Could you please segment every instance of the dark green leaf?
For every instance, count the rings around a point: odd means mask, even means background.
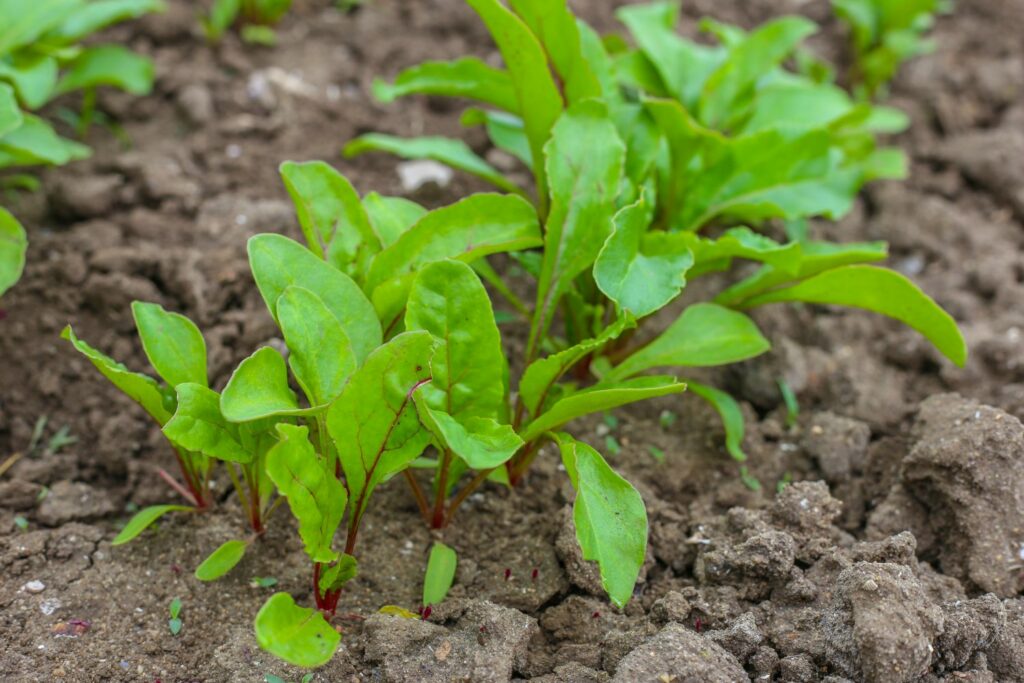
[[[314,610],[297,606],[290,594],[281,592],[274,595],[263,605],[256,617],[254,625],[259,646],[274,655],[294,665],[311,668],[320,666],[328,662],[334,654],[341,640],[341,635],[331,627],[320,613]]]

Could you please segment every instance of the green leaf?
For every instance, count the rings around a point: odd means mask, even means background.
[[[591,388],[571,394],[554,403],[552,407],[527,425],[521,433],[522,440],[529,443],[540,437],[546,432],[557,429],[571,420],[588,414],[601,412],[631,403],[685,391],[686,385],[676,381],[674,377],[664,376],[648,376],[635,378],[619,382],[604,382]]]
[[[358,365],[351,344],[341,324],[317,295],[302,287],[290,286],[284,292],[277,302],[278,319],[289,350],[289,366],[313,407],[325,406],[337,398],[348,378]]]
[[[85,355],[103,376],[129,397],[138,403],[162,426],[171,418],[171,414],[165,406],[164,397],[159,384],[151,377],[130,371],[122,364],[115,361],[76,337],[70,325],[63,329],[61,336],[72,343],[76,350]]]
[[[195,577],[202,581],[214,581],[225,575],[239,563],[243,558],[248,545],[245,541],[237,540],[231,540],[222,544],[201,563],[195,570]]]
[[[738,403],[727,393],[706,385],[687,380],[689,390],[709,403],[719,414],[722,420],[725,431],[725,440],[726,448],[734,460],[741,462],[746,461],[747,457],[741,448],[745,432],[745,427],[743,413]]]
[[[181,610],[183,605],[181,599],[176,597],[170,602],[168,610],[169,615],[172,619],[176,619],[180,616]]]
[[[343,553],[335,564],[325,568],[322,572],[319,583],[319,588],[322,595],[330,591],[339,590],[344,584],[356,577],[358,570],[357,560],[351,555]]]
[[[19,280],[23,271],[28,242],[24,230],[18,221],[7,210],[0,207],[0,296]]]
[[[559,434],[557,438],[565,467],[577,492],[573,508],[573,515],[577,537],[584,559],[598,563],[603,586],[614,604],[621,609],[629,601],[645,560],[648,534],[648,521],[643,499],[633,486],[614,471],[594,449],[566,434]]]
[[[535,162],[534,169],[538,195],[543,203],[547,195],[546,170],[543,163],[543,149],[563,108],[563,101],[553,78],[544,49],[525,23],[497,0],[467,0],[467,4],[476,11],[486,25],[501,53],[513,83],[519,105],[515,111],[522,115],[527,136]]]
[[[6,19],[0,27],[0,55],[5,55],[14,51],[14,49],[33,42],[45,33],[61,23],[69,14],[84,4],[83,0],[40,0],[27,3],[23,0],[0,0],[0,16]]]
[[[225,31],[235,22],[241,9],[241,0],[213,0],[209,16],[202,20],[205,31],[209,40],[216,41],[220,39]]]
[[[87,158],[91,152],[83,145],[60,137],[49,123],[34,115],[23,112],[22,124],[18,127],[0,138],[0,166],[45,164],[62,165],[74,160]]]
[[[423,396],[423,388],[413,396],[424,426],[440,441],[442,446],[449,449],[465,462],[471,469],[482,470],[495,468],[509,460],[522,447],[523,442],[510,425],[502,424],[491,418],[472,417],[459,421],[443,410],[431,408]]]
[[[126,20],[140,17],[148,13],[162,11],[165,5],[158,0],[93,0],[73,10],[47,38],[53,38],[68,43],[84,38],[106,27]]]
[[[290,594],[280,592],[273,595],[259,610],[254,623],[257,641],[262,649],[294,665],[312,668],[325,664],[332,658],[341,640],[341,635],[331,627],[320,613],[312,609],[297,606]]]
[[[177,386],[177,409],[173,416],[163,428],[163,432],[172,443],[187,451],[196,452],[227,462],[250,463],[255,455],[243,446],[238,435],[238,428],[226,420],[221,412],[219,395],[203,385],[192,383],[183,383]]]
[[[280,173],[295,206],[299,223],[311,251],[340,270],[357,279],[364,274],[370,260],[380,249],[381,240],[374,231],[358,194],[349,181],[335,169],[321,160],[306,163],[284,162],[280,168]]]
[[[728,268],[733,258],[743,258],[768,264],[783,272],[793,274],[797,273],[803,260],[802,244],[796,241],[781,244],[746,227],[738,227],[727,230],[717,239],[704,239],[692,233],[679,233],[686,242],[693,253],[695,262],[694,272],[698,273]]]
[[[405,325],[407,330],[426,330],[443,343],[431,360],[432,381],[419,391],[431,408],[444,411],[461,422],[471,417],[499,418],[503,413],[506,393],[507,364],[488,294],[471,267],[458,261],[445,260],[428,264],[417,275],[411,290],[405,316]]]
[[[392,85],[377,78],[372,85],[373,95],[379,100],[386,103],[410,94],[426,94],[465,98],[487,103],[508,112],[518,112],[520,108],[514,84],[508,72],[492,67],[476,57],[467,57],[448,62],[436,61],[423,63],[402,71]]]
[[[154,75],[154,68],[151,60],[119,45],[101,45],[84,49],[67,67],[67,70],[57,84],[55,92],[61,94],[77,90],[102,86],[112,86],[136,95],[146,95],[151,91]]]
[[[688,306],[675,322],[653,341],[635,352],[605,376],[605,381],[616,381],[632,376],[649,369],[663,367],[707,367],[733,363],[752,358],[768,350],[771,345],[762,335],[753,321],[744,314],[711,303],[701,303]]]
[[[290,509],[299,523],[299,531],[307,553],[314,563],[327,563],[338,559],[339,555],[332,547],[334,535],[343,517],[348,497],[344,486],[334,475],[334,468],[318,456],[308,437],[308,428],[280,423],[276,428],[280,440],[268,453],[266,459],[267,472],[281,495],[287,498]]]
[[[289,388],[287,367],[281,354],[273,347],[263,347],[240,363],[232,375],[221,396],[220,403],[222,414],[229,422],[247,422],[273,416],[296,415],[306,412],[299,407],[295,393]]]
[[[625,330],[635,328],[636,324],[635,318],[631,314],[627,313],[606,328],[597,337],[581,342],[574,346],[531,363],[523,374],[518,387],[519,396],[532,416],[537,416],[544,406],[545,400],[554,384],[570,369],[587,355],[598,351],[609,342],[619,337]]]
[[[551,207],[546,227],[544,255],[538,286],[537,303],[528,346],[534,350],[550,325],[556,305],[575,277],[592,266],[604,242],[612,231],[616,197],[624,169],[625,149],[603,104],[594,99],[575,104],[560,118],[544,151],[551,190]],[[594,140],[602,141],[600,145],[593,145]]]
[[[201,333],[194,323],[185,316],[167,311],[157,304],[134,301],[132,305],[132,312],[144,350],[152,366],[171,388],[184,383],[194,383],[208,387],[207,368],[207,349]]]
[[[426,209],[413,201],[400,197],[393,197],[383,196],[375,192],[370,192],[361,200],[375,232],[379,235],[383,248],[391,245],[427,213]]]
[[[855,307],[879,313],[903,322],[923,335],[944,355],[957,365],[963,368],[967,358],[967,347],[954,319],[906,277],[892,270],[870,266],[852,265],[826,271],[794,285],[753,297],[742,304],[745,309],[770,303],[794,301]]]
[[[379,348],[368,357],[364,365],[353,374],[341,395],[327,412],[327,426],[338,452],[347,483],[352,507],[349,525],[357,525],[372,491],[381,481],[405,468],[422,453],[430,438],[420,423],[412,399],[413,393],[430,379],[429,363],[436,343],[431,335],[424,330],[402,333]]]
[[[434,210],[424,216],[392,245],[378,254],[372,263],[367,281],[367,291],[372,291],[386,281],[413,273],[416,269],[430,262],[452,258],[467,262],[495,253],[533,248],[541,244],[540,229],[535,210],[529,202],[517,196],[490,194],[474,194],[454,204]]]
[[[434,136],[414,138],[403,138],[375,133],[359,136],[345,145],[344,152],[345,156],[350,158],[371,151],[385,152],[407,159],[415,160],[428,159],[444,164],[478,177],[507,192],[518,194],[524,194],[523,190],[506,178],[496,169],[479,156],[462,140]]]
[[[261,234],[249,239],[248,246],[250,265],[257,285],[274,319],[278,321],[277,302],[287,287],[294,285],[304,288],[318,296],[339,321],[350,341],[358,361],[362,362],[372,350],[381,345],[382,331],[373,306],[356,283],[351,278],[325,262],[297,242],[277,234]]]
[[[571,104],[584,99],[601,97],[601,86],[582,52],[580,36],[576,18],[567,6],[566,0],[510,0],[510,5],[515,13],[525,22],[542,45],[563,84],[566,100]]]
[[[58,60],[50,55],[27,53],[16,53],[9,56],[6,61],[0,61],[0,81],[7,80],[17,93],[17,97],[27,108],[32,110],[40,108],[51,98],[58,79]],[[0,134],[7,132],[0,124]]]
[[[429,557],[424,579],[423,596],[423,605],[427,606],[440,604],[445,598],[454,580],[457,564],[457,554],[453,549],[440,542],[434,542]]]
[[[700,122],[712,127],[727,126],[734,123],[733,117],[742,109],[743,98],[749,98],[757,82],[776,68],[797,46],[803,39],[816,31],[817,27],[813,22],[802,17],[789,16],[776,19],[763,24],[729,49],[727,57],[708,78],[703,87],[698,106]]]
[[[190,511],[194,508],[180,505],[158,505],[145,508],[136,513],[112,541],[112,545],[117,546],[131,541],[166,513],[178,511]]]
[[[614,218],[614,230],[605,243],[595,262],[593,273],[596,283],[603,293],[623,309],[638,317],[646,316],[660,309],[680,294],[686,283],[685,275],[694,262],[694,256],[687,244],[675,236],[660,231],[647,232],[652,221],[654,208],[644,197],[637,202],[620,210]]]

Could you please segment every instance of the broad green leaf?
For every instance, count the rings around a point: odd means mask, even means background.
[[[426,209],[413,201],[400,197],[383,196],[375,192],[370,192],[362,200],[363,206],[376,233],[380,238],[382,247],[387,247],[391,245],[427,213]]]
[[[551,192],[551,207],[546,226],[544,255],[538,286],[537,303],[528,346],[534,350],[549,327],[557,304],[572,282],[574,278],[592,266],[604,242],[612,231],[616,196],[624,172],[625,149],[603,104],[595,100],[587,100],[571,106],[559,120],[544,151]],[[593,145],[594,140],[602,141],[600,145]]]
[[[519,104],[515,111],[523,116],[525,129],[535,163],[534,172],[542,207],[547,196],[547,183],[543,149],[564,106],[561,96],[553,78],[544,49],[525,23],[497,0],[465,0],[476,11],[486,25],[501,53],[513,83]]]
[[[18,221],[7,210],[0,207],[0,296],[19,280],[23,271],[27,246],[27,239],[24,230]]]
[[[515,87],[508,72],[492,67],[476,57],[467,57],[448,62],[436,61],[423,63],[402,71],[391,84],[376,78],[372,87],[374,96],[382,102],[389,103],[400,97],[415,93],[459,97],[485,102],[505,111],[516,112],[520,109]]]
[[[131,541],[165,514],[177,511],[190,511],[194,508],[180,505],[158,505],[144,508],[135,514],[113,540],[112,545],[117,546]]]
[[[749,308],[770,303],[794,301],[855,307],[879,313],[903,322],[925,336],[944,355],[961,368],[967,361],[967,347],[954,319],[908,279],[895,271],[871,266],[853,265],[826,271],[794,285],[762,294],[744,302],[742,307]]]
[[[370,494],[377,484],[406,467],[421,454],[430,438],[420,423],[412,398],[414,391],[430,380],[429,366],[435,343],[431,335],[423,331],[414,331],[401,334],[374,351],[352,376],[341,395],[327,412],[327,426],[338,452],[349,490],[352,512],[349,524],[357,524],[366,506]]]
[[[612,469],[596,450],[566,434],[559,434],[557,438],[564,463],[577,494],[573,507],[573,515],[577,537],[584,559],[598,563],[603,586],[614,604],[621,609],[629,601],[645,560],[648,534],[648,523],[645,505],[640,495],[631,484]]]
[[[299,523],[299,532],[310,559],[316,563],[327,563],[338,559],[339,555],[332,547],[334,535],[341,522],[347,502],[345,486],[335,477],[333,466],[319,457],[309,440],[307,427],[279,423],[276,428],[280,440],[268,453],[266,459],[267,472],[281,495],[286,497],[292,513]]]
[[[204,385],[192,383],[182,383],[177,386],[177,408],[173,416],[163,428],[163,432],[171,442],[187,451],[199,453],[227,462],[250,463],[255,455],[242,445],[238,432],[238,427],[228,422],[221,413],[220,396]]]
[[[523,442],[510,425],[502,424],[491,418],[472,417],[459,421],[443,410],[431,408],[423,396],[422,389],[413,396],[422,422],[427,429],[441,442],[441,446],[449,449],[465,462],[468,467],[477,470],[484,470],[494,468],[508,461],[522,446]]]
[[[194,573],[196,578],[202,581],[214,581],[225,575],[243,559],[248,545],[245,541],[237,540],[231,540],[222,544],[197,567]]]
[[[152,366],[171,388],[184,383],[196,383],[208,387],[207,368],[207,349],[201,333],[194,323],[185,316],[167,311],[157,304],[134,301],[132,305],[132,313],[145,352]]]
[[[494,146],[512,155],[529,168],[533,168],[534,164],[529,142],[526,136],[522,120],[516,116],[504,112],[488,111],[476,108],[470,108],[463,112],[460,122],[463,126],[472,126],[481,125],[485,126],[488,136]]]
[[[440,604],[445,598],[454,580],[457,564],[457,556],[455,551],[444,543],[434,542],[429,557],[424,579],[423,596],[423,605],[427,606]]]
[[[510,0],[510,7],[527,25],[542,45],[563,84],[566,101],[571,104],[584,99],[600,97],[602,93],[600,84],[583,55],[576,18],[567,6],[566,0]]]
[[[816,24],[802,17],[790,16],[776,19],[763,24],[729,49],[727,57],[708,78],[703,87],[698,106],[700,121],[706,125],[717,128],[734,124],[733,118],[742,108],[743,98],[749,98],[757,82],[773,70],[789,55],[803,39],[816,31]]]
[[[0,136],[20,126],[23,122],[23,118],[13,89],[10,85],[0,82]]]
[[[165,5],[158,0],[92,0],[70,12],[57,28],[46,37],[53,38],[69,43],[86,37],[106,27],[123,21],[140,17],[148,13],[162,11]]]
[[[89,156],[90,152],[87,147],[59,136],[48,122],[24,111],[22,124],[0,138],[0,166],[11,165],[32,165],[39,164],[62,165],[74,160],[83,159]]]
[[[682,39],[674,30],[678,15],[678,4],[674,2],[656,2],[651,4],[631,5],[617,9],[616,16],[627,26],[647,61],[655,70],[659,80],[673,97],[681,102],[691,111],[695,111],[698,98],[706,82],[725,57],[725,51],[720,48],[707,46]],[[650,94],[657,95],[657,90],[647,89]]]
[[[112,86],[136,95],[146,95],[151,91],[154,75],[154,66],[150,59],[137,54],[126,48],[118,45],[100,45],[85,49],[71,62],[57,84],[55,92],[61,94],[77,90],[102,86]]]
[[[708,402],[720,414],[725,432],[725,445],[732,458],[740,462],[746,461],[747,457],[741,448],[745,432],[745,427],[743,413],[738,403],[727,393],[710,386],[687,380],[689,391]]]
[[[631,355],[603,378],[607,381],[621,380],[649,369],[663,367],[706,367],[728,364],[752,358],[768,350],[770,345],[750,318],[741,313],[711,303],[699,303],[687,307],[675,322],[654,340]]]
[[[595,282],[603,293],[620,307],[639,318],[657,311],[679,295],[686,283],[686,273],[694,263],[694,256],[689,247],[677,236],[660,231],[647,232],[652,222],[654,209],[644,197],[637,202],[622,209],[615,215],[613,232],[606,241],[596,260],[593,271]]]
[[[325,665],[332,658],[342,638],[317,610],[297,606],[290,594],[279,592],[272,596],[259,610],[254,623],[257,641],[264,650],[296,666],[311,668]]]
[[[16,53],[8,57],[7,61],[0,60],[0,81],[8,81],[17,93],[18,98],[29,110],[39,109],[51,98],[58,79],[58,61],[53,56],[28,53]],[[4,128],[0,124],[0,134],[5,133]]]
[[[774,128],[810,129],[826,126],[850,112],[855,105],[848,94],[837,86],[827,83],[817,83],[802,80],[782,82],[766,86],[758,90],[751,108],[751,115],[740,128],[741,133],[752,133]]]
[[[221,396],[220,405],[223,416],[230,422],[247,422],[273,416],[296,415],[306,412],[299,407],[296,395],[288,386],[288,373],[284,358],[276,349],[268,346],[261,348],[240,363],[233,373]]]
[[[519,396],[532,416],[537,416],[544,406],[545,400],[554,384],[570,369],[589,354],[599,351],[604,345],[620,336],[625,330],[634,328],[636,324],[635,318],[628,312],[603,330],[597,337],[583,341],[574,346],[531,363],[523,374],[518,387]]]
[[[501,338],[486,290],[471,267],[458,261],[445,260],[428,264],[417,275],[411,290],[405,316],[406,330],[425,330],[442,342],[431,361],[432,381],[419,391],[430,407],[440,410],[463,422],[472,417],[499,418],[504,412],[504,403],[506,392],[507,362],[501,344]]]
[[[424,216],[392,245],[378,254],[372,263],[367,281],[367,290],[372,291],[386,281],[413,273],[416,269],[430,262],[451,258],[467,262],[495,253],[533,248],[541,244],[540,229],[534,207],[524,199],[514,196],[482,193],[472,195],[456,203],[430,212]]]
[[[886,243],[876,242],[837,244],[826,242],[803,241],[799,245],[799,260],[795,268],[782,268],[781,264],[771,263],[765,260],[766,265],[754,274],[720,293],[715,299],[715,303],[726,306],[735,306],[745,299],[769,290],[779,285],[807,278],[819,273],[842,266],[883,260],[889,255]]]
[[[358,365],[350,341],[341,324],[318,296],[310,291],[299,286],[289,286],[277,301],[277,311],[279,323],[289,350],[288,364],[312,407],[326,406],[340,394],[345,382]]]
[[[122,364],[115,361],[76,337],[70,325],[63,329],[61,337],[67,340],[95,366],[108,380],[129,397],[138,403],[162,426],[171,418],[171,413],[166,406],[164,395],[159,384],[152,377],[130,371]]]
[[[516,194],[524,194],[523,190],[507,179],[497,170],[474,152],[466,143],[461,140],[436,136],[413,138],[403,138],[375,133],[371,133],[358,137],[346,144],[344,151],[345,157],[352,157],[371,151],[387,152],[405,159],[417,160],[428,159],[444,164],[478,177],[505,191]]]
[[[669,376],[645,376],[617,382],[608,381],[567,396],[554,403],[551,408],[529,423],[521,433],[522,439],[528,443],[576,418],[589,414],[601,412],[631,403],[685,391],[686,385]]]
[[[362,362],[372,350],[381,345],[382,331],[373,306],[356,283],[351,278],[325,262],[297,242],[277,234],[260,234],[250,239],[248,243],[249,262],[257,285],[273,317],[277,321],[277,303],[286,288],[293,285],[304,288],[317,295],[338,320],[349,339],[358,361]]]
[[[338,269],[357,279],[364,274],[370,260],[380,249],[381,240],[375,233],[357,192],[346,178],[331,166],[320,160],[306,163],[284,162],[280,168],[280,173],[294,204],[299,223],[311,251]]]
[[[34,0],[30,2],[23,0],[0,0],[0,15],[4,20],[0,27],[0,55],[5,55],[14,51],[14,49],[33,42],[45,33],[61,23],[69,14],[85,4],[83,0]]]

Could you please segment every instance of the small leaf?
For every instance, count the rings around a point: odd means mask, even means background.
[[[288,371],[284,360],[279,352],[271,347],[263,347],[244,360],[233,373],[221,396],[220,405],[223,416],[231,422],[246,422],[273,416],[303,414],[303,410],[299,408],[296,395],[288,386]]]
[[[346,554],[342,554],[336,563],[326,568],[321,574],[319,585],[319,589],[322,595],[330,591],[336,591],[342,588],[344,584],[356,577],[358,570],[357,561],[352,555]]]
[[[442,410],[436,410],[427,405],[421,389],[414,397],[422,422],[441,443],[443,447],[449,448],[472,469],[481,470],[494,468],[508,461],[522,446],[523,442],[510,425],[502,424],[491,418],[470,417],[463,423]]]
[[[316,407],[326,406],[338,396],[351,373],[356,369],[357,363],[351,344],[341,324],[318,296],[306,289],[294,285],[286,288],[277,303],[278,320],[289,350],[288,364],[307,397],[311,406]]]
[[[558,401],[547,411],[528,424],[521,434],[522,439],[528,443],[578,417],[607,410],[634,402],[685,391],[687,385],[677,382],[674,377],[662,376],[650,376],[635,378],[616,383],[604,382],[591,388],[572,394]]]
[[[168,627],[171,634],[175,636],[181,632],[183,625],[181,619],[177,618],[173,618],[168,620]]]
[[[593,448],[565,434],[560,434],[557,438],[564,463],[577,493],[573,508],[573,514],[577,538],[585,560],[597,561],[603,585],[614,605],[621,608],[629,601],[645,559],[648,533],[648,520],[643,500],[634,487],[614,471]]]
[[[465,98],[487,103],[508,112],[519,112],[519,104],[514,85],[508,72],[492,67],[476,57],[467,57],[448,62],[436,61],[423,63],[402,71],[391,84],[378,79],[374,81],[372,88],[375,97],[386,104],[409,94],[426,94]]]
[[[112,542],[113,546],[121,545],[132,540],[166,513],[177,511],[190,511],[194,508],[178,505],[158,505],[144,508],[134,515]]]
[[[164,398],[159,385],[155,380],[145,375],[129,371],[126,367],[103,354],[77,338],[70,325],[63,329],[61,336],[72,343],[76,350],[85,355],[100,372],[119,389],[143,407],[160,425],[164,425],[170,418],[171,414],[164,405]]]
[[[242,445],[236,426],[228,422],[221,412],[219,394],[199,384],[185,383],[177,387],[177,408],[175,413],[163,428],[163,432],[172,443],[184,449],[228,462],[247,463],[252,462],[253,454]]]
[[[184,383],[194,383],[208,387],[207,370],[207,349],[201,333],[194,323],[185,316],[167,311],[157,304],[134,301],[132,305],[132,312],[145,353],[153,367],[169,386],[173,388]]]
[[[333,538],[344,514],[347,498],[345,487],[334,475],[334,467],[320,458],[309,441],[307,428],[288,424],[280,424],[276,427],[280,440],[266,455],[266,471],[281,495],[287,498],[291,511],[299,523],[299,531],[307,553],[314,563],[327,563],[338,559],[338,553],[332,549]]]
[[[742,410],[737,402],[727,393],[709,386],[688,380],[687,384],[691,392],[708,402],[720,414],[725,432],[725,442],[727,450],[734,460],[741,462],[747,461],[747,457],[741,448],[745,433],[745,425]]]
[[[613,232],[608,238],[596,260],[593,271],[595,281],[602,292],[620,307],[638,317],[643,317],[657,311],[679,295],[686,283],[685,275],[694,262],[694,256],[689,247],[675,235],[648,231],[655,209],[642,197],[638,202],[622,209],[615,215]]]
[[[169,605],[169,614],[171,618],[178,618],[181,612],[182,606],[182,601],[178,598],[174,598]]]
[[[770,344],[762,335],[753,321],[745,315],[714,304],[701,303],[688,306],[677,320],[653,341],[630,356],[604,377],[606,381],[618,380],[635,375],[649,369],[663,367],[706,367],[733,363],[760,355],[770,348]]]
[[[567,102],[571,104],[584,99],[601,97],[601,86],[582,52],[577,19],[569,9],[565,0],[511,0],[510,4],[514,12],[524,21],[539,40],[562,81]]]
[[[311,668],[320,666],[328,662],[334,654],[341,640],[340,634],[331,627],[320,613],[310,609],[297,606],[290,594],[279,592],[272,596],[262,607],[256,617],[254,625],[259,646],[274,655],[294,665]]]
[[[515,194],[524,194],[523,190],[506,178],[496,169],[479,156],[462,140],[435,136],[412,138],[403,138],[375,133],[369,133],[356,138],[348,143],[344,149],[345,156],[349,158],[371,151],[387,152],[408,160],[420,160],[429,159],[476,176],[502,190]]]
[[[388,247],[407,231],[427,213],[426,209],[413,201],[400,197],[393,197],[383,196],[375,192],[369,192],[362,201],[365,210],[375,231],[379,236],[383,247]]]
[[[113,24],[140,17],[148,13],[161,11],[165,6],[158,0],[93,0],[77,7],[66,15],[58,27],[46,37],[51,38],[58,38],[65,42],[74,42]]]
[[[967,347],[954,319],[906,277],[894,271],[878,267],[853,265],[829,270],[791,286],[769,292],[745,301],[742,307],[749,308],[770,303],[793,301],[850,306],[876,312],[903,322],[923,335],[944,355],[957,365],[963,368],[967,358]]]
[[[9,212],[0,207],[0,296],[15,283],[20,279],[23,270],[27,245],[27,239],[23,228]]]
[[[284,290],[293,285],[304,288],[317,295],[338,320],[349,339],[358,360],[362,362],[371,351],[380,345],[382,338],[381,326],[373,306],[360,288],[351,278],[319,258],[299,243],[277,234],[259,234],[250,239],[248,245],[250,265],[259,290],[273,317],[277,321],[277,303]]]
[[[457,563],[456,551],[440,542],[435,542],[431,549],[424,579],[423,596],[423,606],[439,605],[444,600],[454,581]]]
[[[151,60],[119,45],[100,45],[84,49],[68,66],[63,76],[57,84],[55,92],[61,94],[76,90],[101,86],[112,86],[136,95],[146,95],[151,91],[154,75],[154,66]]]
[[[222,544],[197,567],[195,571],[196,578],[202,581],[214,581],[225,575],[241,561],[249,545],[244,541],[238,540],[231,540]]]

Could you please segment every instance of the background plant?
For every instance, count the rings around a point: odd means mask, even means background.
[[[24,267],[27,244],[27,240],[24,229],[16,219],[7,211],[0,206],[0,296],[19,280]]]
[[[240,20],[244,23],[241,36],[248,42],[260,44],[271,44],[276,41],[272,26],[280,21],[292,6],[292,0],[215,0],[208,15],[202,21],[203,26],[209,40],[218,41],[229,28]]]

